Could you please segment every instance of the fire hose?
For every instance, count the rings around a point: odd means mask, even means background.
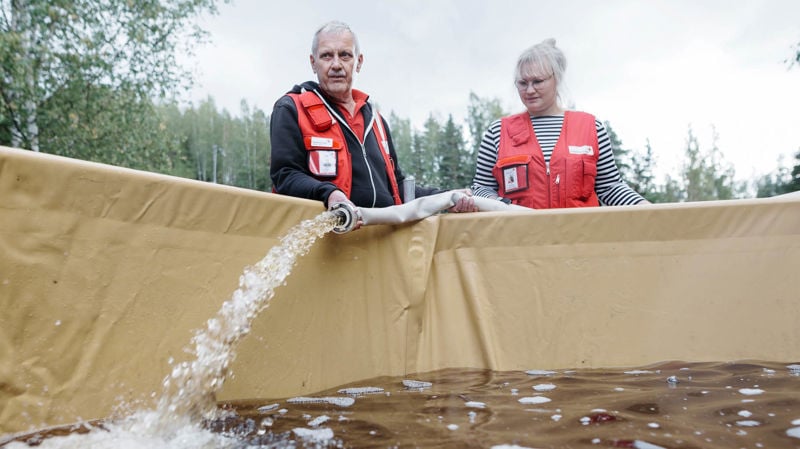
[[[351,203],[336,203],[331,208],[331,212],[338,218],[338,224],[332,231],[341,234],[349,232],[356,228],[360,220],[363,226],[379,224],[400,224],[419,220],[436,214],[452,207],[461,199],[468,195],[462,191],[454,190],[433,195],[417,198],[404,204],[380,208],[364,208],[356,207]],[[530,210],[526,207],[505,203],[492,199],[481,197],[473,197],[474,203],[479,211],[495,211]]]

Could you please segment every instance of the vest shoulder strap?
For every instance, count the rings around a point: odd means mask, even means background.
[[[569,117],[570,123],[579,123],[582,125],[591,127],[593,130],[595,127],[595,123],[596,117],[589,113],[581,111],[566,111],[564,115],[565,115],[565,122]]]

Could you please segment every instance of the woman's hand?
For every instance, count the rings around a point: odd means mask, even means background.
[[[460,192],[465,194],[459,198],[453,206],[448,209],[448,212],[458,213],[469,212],[478,212],[479,210],[475,204],[471,189],[459,189],[454,192]]]

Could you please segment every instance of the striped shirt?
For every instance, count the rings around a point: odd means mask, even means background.
[[[601,205],[633,205],[645,199],[622,180],[616,164],[609,136],[604,126],[599,120],[595,120],[599,146],[599,155],[597,165],[597,176],[595,182],[595,190]],[[478,155],[476,169],[472,187],[474,195],[492,198],[496,197],[499,186],[497,181],[492,174],[492,170],[496,163],[500,140],[501,119],[491,123],[483,136]],[[545,161],[549,162],[554,147],[559,137],[563,123],[564,115],[550,116],[530,117],[536,137],[541,147]]]

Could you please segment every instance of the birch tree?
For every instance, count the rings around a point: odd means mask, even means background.
[[[155,117],[153,102],[170,97],[188,87],[191,77],[177,62],[177,53],[192,55],[193,47],[206,39],[206,33],[196,25],[194,19],[204,13],[216,14],[216,0],[158,0],[145,2],[125,0],[0,0],[0,63],[3,67],[0,82],[0,124],[5,130],[6,145],[123,165],[142,165],[147,155],[136,153],[145,149],[155,152],[161,143],[153,140],[162,123]]]

